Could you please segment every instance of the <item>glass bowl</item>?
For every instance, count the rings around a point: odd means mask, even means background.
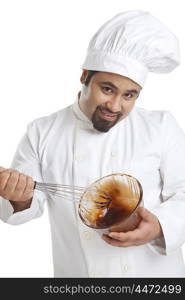
[[[116,232],[124,231],[124,232],[135,229],[140,222],[140,218],[137,213],[137,208],[143,204],[142,200],[143,192],[142,187],[139,181],[131,175],[118,173],[105,176],[96,181],[89,186],[82,195],[79,204],[79,215],[84,224],[92,228],[97,229],[109,229],[109,231],[118,231]]]

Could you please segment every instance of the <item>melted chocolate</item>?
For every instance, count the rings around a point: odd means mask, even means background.
[[[142,190],[141,186],[137,180],[128,175],[127,176],[127,183],[115,178],[117,176],[110,176],[110,178],[103,182],[98,184],[96,193],[94,194],[89,193],[85,194],[80,204],[79,213],[81,218],[85,224],[91,227],[100,229],[109,227],[122,221],[128,217],[133,211],[137,206],[142,196]]]

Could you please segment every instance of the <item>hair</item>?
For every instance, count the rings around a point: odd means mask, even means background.
[[[93,75],[99,71],[96,71],[88,70],[88,74],[84,83],[86,87],[87,86],[88,86],[89,83]]]

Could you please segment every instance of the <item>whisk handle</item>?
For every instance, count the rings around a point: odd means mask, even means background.
[[[34,180],[34,184],[33,189],[35,190],[36,189],[42,191],[43,191],[43,186],[44,188],[45,184],[35,181]]]

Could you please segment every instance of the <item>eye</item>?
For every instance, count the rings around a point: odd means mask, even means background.
[[[125,100],[129,100],[135,97],[134,96],[132,93],[131,93],[126,93],[125,92],[124,97]]]
[[[105,93],[109,94],[113,92],[113,90],[109,87],[105,86],[107,87],[102,87],[102,89]]]
[[[132,96],[134,95],[130,93],[126,93],[125,96],[125,97],[130,98],[134,97]]]

